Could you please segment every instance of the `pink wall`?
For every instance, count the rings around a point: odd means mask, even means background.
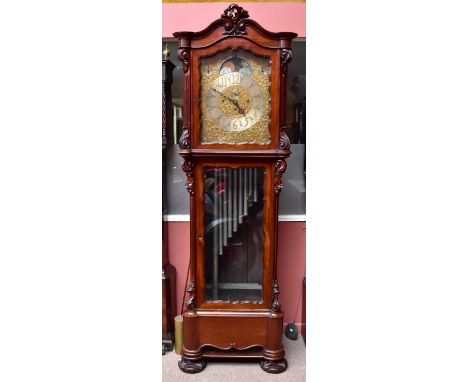
[[[305,222],[279,222],[278,271],[278,276],[280,291],[280,300],[284,314],[284,323],[294,322],[294,317],[297,324],[301,324],[302,305],[301,292],[305,268],[305,240],[306,236],[305,227]],[[169,257],[170,263],[176,267],[177,310],[179,314],[182,303],[186,275],[189,257],[189,222],[168,222],[168,228]],[[296,309],[299,300],[299,307],[296,315]]]
[[[162,3],[162,10],[163,29],[162,33],[163,37],[172,37],[172,34],[177,31],[199,31],[203,29],[220,16],[231,2],[204,2],[202,3]],[[305,37],[306,33],[306,29],[305,10],[306,4],[301,2],[292,2],[288,3],[280,2],[243,2],[238,4],[249,12],[250,17],[258,22],[265,28],[273,32],[287,31],[297,33],[299,37]]]

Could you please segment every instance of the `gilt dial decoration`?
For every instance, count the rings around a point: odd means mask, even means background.
[[[266,58],[255,56],[240,49],[235,52],[231,49],[218,55],[201,60],[200,66],[201,78],[201,142],[205,144],[220,143],[241,144],[245,143],[268,144],[272,141],[269,129],[270,119],[270,73],[270,61]]]

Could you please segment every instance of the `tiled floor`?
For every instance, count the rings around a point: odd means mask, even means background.
[[[302,337],[299,336],[298,340],[292,341],[283,336],[283,343],[286,353],[286,358],[288,362],[288,369],[284,372],[280,374],[270,374],[263,371],[260,367],[258,361],[254,362],[241,362],[237,361],[227,362],[207,362],[206,368],[201,372],[193,375],[184,373],[179,369],[177,363],[180,358],[174,351],[166,353],[163,357],[162,362],[162,382],[185,381],[210,382],[263,382],[290,381],[301,382],[305,381],[306,358],[305,347]]]

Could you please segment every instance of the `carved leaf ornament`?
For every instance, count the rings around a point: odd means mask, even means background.
[[[241,7],[236,4],[231,4],[224,12],[220,17],[225,21],[224,26],[225,32],[222,33],[225,35],[245,35],[245,19],[250,17],[249,16],[248,12]]]
[[[282,180],[282,176],[285,171],[286,171],[287,165],[286,161],[284,160],[277,160],[275,164],[275,173],[274,190],[277,195],[280,193],[283,187]]]
[[[195,192],[194,176],[193,171],[193,167],[194,167],[193,163],[189,160],[185,160],[181,165],[181,169],[185,172],[186,176],[186,188],[190,195],[193,196]]]
[[[272,289],[273,294],[272,307],[272,311],[276,312],[280,310],[281,309],[281,305],[278,298],[280,292],[279,289],[278,280],[276,279],[273,280]]]
[[[194,310],[195,308],[195,285],[194,281],[191,281],[188,286],[186,291],[189,293],[189,296],[187,300],[186,301],[186,305],[188,310]]]

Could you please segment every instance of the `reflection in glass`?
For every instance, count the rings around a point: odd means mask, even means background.
[[[263,253],[263,218],[264,196],[264,168],[233,168],[207,167],[205,171],[205,297],[207,301],[262,301]]]

